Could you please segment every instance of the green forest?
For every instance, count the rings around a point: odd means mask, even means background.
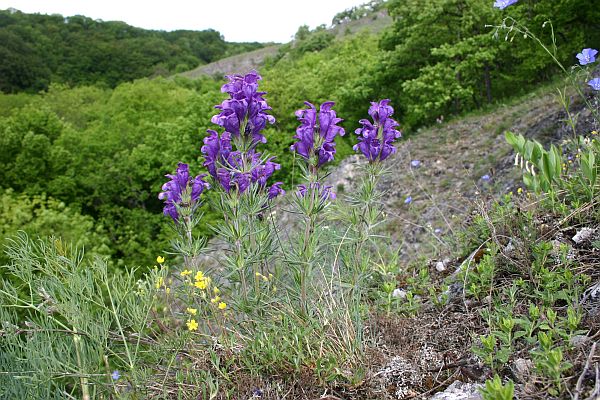
[[[0,11],[0,91],[7,93],[27,92],[32,93],[48,89],[50,84],[59,83],[71,86],[92,85],[113,88],[122,83],[145,77],[168,76],[176,72],[182,72],[227,56],[261,48],[263,43],[230,43],[225,41],[219,32],[213,30],[197,31],[179,30],[170,32],[147,30],[131,26],[123,22],[95,20],[81,15],[67,17],[60,15],[28,14],[12,9]]]

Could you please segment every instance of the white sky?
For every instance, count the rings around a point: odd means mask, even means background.
[[[263,42],[289,42],[299,27],[305,24],[312,28],[322,24],[329,25],[335,14],[351,7],[366,3],[368,0],[193,0],[148,0],[144,1],[130,0],[0,0],[0,9],[14,8],[26,13],[59,14],[65,16],[82,15],[95,19],[101,19],[105,21],[122,21],[137,27],[169,31],[178,29],[201,30],[212,28],[220,32],[227,41],[242,42],[258,41]]]

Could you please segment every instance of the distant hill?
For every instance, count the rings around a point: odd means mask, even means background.
[[[188,70],[200,64],[206,64],[236,54],[263,48],[263,43],[227,43],[220,33],[214,30],[195,31],[181,30],[171,32],[147,30],[131,26],[123,22],[95,20],[84,16],[65,17],[61,15],[27,14],[14,9],[0,10],[0,90],[4,92],[35,91],[44,90],[52,81],[74,85],[83,84],[103,84],[112,88],[122,82],[148,76],[167,75]]]
[[[374,9],[356,8],[339,13],[333,18],[332,25],[328,27],[323,25],[311,31],[307,26],[299,27],[294,39],[290,42],[282,45],[273,45],[224,58],[211,63],[199,66],[178,75],[193,79],[206,75],[213,76],[222,76],[237,73],[244,73],[254,69],[258,69],[264,65],[267,60],[277,60],[283,57],[296,55],[312,51],[319,51],[330,45],[335,40],[340,40],[346,37],[367,31],[371,33],[378,34],[392,24],[393,20],[383,6],[385,2],[377,1],[378,8]],[[362,11],[359,15],[356,10]]]

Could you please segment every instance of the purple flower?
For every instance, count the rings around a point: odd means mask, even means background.
[[[201,148],[201,152],[204,154],[205,160],[204,164],[215,181],[228,193],[233,189],[237,189],[238,193],[244,193],[250,185],[256,183],[262,187],[266,186],[268,180],[276,170],[280,170],[280,164],[273,162],[274,157],[263,159],[261,153],[251,150],[245,153],[238,151],[232,151],[230,135],[228,132],[224,132],[220,138],[217,132],[208,129],[209,135],[204,140],[205,145]]]
[[[189,172],[189,168],[188,164],[182,163],[178,163],[176,174],[168,174],[165,176],[171,179],[162,186],[163,191],[157,196],[161,200],[165,200],[165,205],[163,209],[163,213],[172,217],[176,223],[179,217],[176,205],[183,206],[192,206],[197,203],[203,191],[211,187],[203,179],[207,174],[200,175],[190,179]],[[190,204],[182,204],[182,196],[185,192],[189,197]]]
[[[493,5],[495,7],[501,9],[503,9],[513,4],[517,3],[518,0],[496,0]]]
[[[481,179],[482,180],[487,182],[488,181],[491,179],[489,175],[487,174],[486,174],[482,176]]]
[[[442,229],[440,228],[436,228],[434,231],[435,234],[438,234],[442,233]]]
[[[251,172],[252,182],[258,182],[258,184],[264,187],[269,179],[275,171],[280,169],[280,164],[274,163],[272,160],[275,158],[273,157],[263,161],[261,158],[261,153],[252,153],[251,158],[252,162],[250,168]]]
[[[396,152],[393,142],[401,136],[401,132],[395,129],[398,124],[391,116],[395,110],[389,105],[390,99],[385,99],[378,102],[371,102],[371,106],[368,112],[373,119],[373,123],[365,119],[360,120],[359,123],[362,124],[362,128],[358,128],[355,132],[358,136],[359,142],[352,148],[356,151],[360,150],[367,158],[370,162],[381,161],[385,160],[388,156]],[[411,164],[416,161],[418,167],[419,161],[415,160]]]
[[[267,122],[271,124],[275,123],[275,118],[266,111],[271,110],[263,96],[266,92],[258,92],[258,82],[262,77],[254,70],[244,76],[238,75],[226,76],[230,81],[222,86],[221,91],[230,94],[230,99],[225,100],[219,105],[214,108],[221,110],[219,114],[212,117],[211,122],[224,127],[226,132],[233,137],[238,137],[251,138],[252,144],[261,143],[266,143],[266,138],[260,133],[265,127]]]
[[[284,195],[286,193],[284,189],[280,188],[283,183],[284,182],[276,182],[276,183],[272,185],[269,189],[268,194],[268,199],[270,200],[280,195]]]
[[[592,63],[596,61],[595,57],[598,53],[598,51],[594,49],[589,48],[585,48],[579,53],[575,56],[578,58],[580,65],[584,65]]]
[[[116,370],[112,372],[111,377],[114,381],[118,381],[116,380],[120,379],[120,372],[117,370]]]
[[[594,78],[588,82],[588,85],[592,87],[592,89],[596,91],[600,90],[600,78]]]
[[[209,173],[215,178],[217,173],[217,165],[223,160],[227,159],[232,150],[231,137],[227,131],[223,133],[220,138],[217,132],[213,130],[206,130],[210,134],[203,141],[205,145],[200,148],[205,157],[205,161],[203,165],[207,168]]]
[[[408,204],[412,203],[413,199],[412,200],[412,196],[409,195],[406,199],[405,198],[404,204]]]
[[[421,163],[420,160],[412,160],[411,163],[411,167],[416,168],[418,168],[419,167]]]
[[[298,190],[295,194],[299,197],[305,197],[309,189],[314,192],[318,192],[318,197],[323,201],[328,199],[332,200],[336,198],[336,194],[332,190],[332,186],[322,186],[319,182],[315,182],[308,185],[304,184],[298,185]]]
[[[304,103],[310,108],[297,110],[295,114],[301,123],[297,129],[294,138],[298,140],[289,148],[294,151],[310,162],[313,157],[316,157],[318,167],[328,162],[333,160],[336,152],[335,143],[335,137],[338,135],[342,136],[346,133],[343,128],[337,125],[342,119],[336,117],[336,113],[332,108],[335,103],[330,101],[321,104],[318,114],[314,105],[308,102]]]

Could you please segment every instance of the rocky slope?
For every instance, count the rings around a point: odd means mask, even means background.
[[[511,147],[505,142],[504,133],[508,130],[536,139],[542,143],[559,142],[570,133],[564,121],[565,114],[557,100],[551,85],[489,112],[480,111],[475,115],[439,123],[400,140],[397,153],[388,160],[389,173],[382,183],[382,189],[386,191],[387,232],[401,248],[401,256],[404,261],[414,260],[418,257],[439,257],[450,252],[454,234],[467,219],[476,201],[494,198],[517,189],[521,184],[520,172],[513,166],[514,156]],[[357,180],[357,166],[362,157],[352,156],[343,161],[330,177],[330,181],[339,192],[351,191]],[[576,113],[581,112],[579,119],[579,132],[589,132],[594,128],[590,125],[588,112],[582,110],[583,104],[575,103],[571,109]]]

